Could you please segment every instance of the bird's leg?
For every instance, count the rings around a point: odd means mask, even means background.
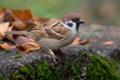
[[[54,52],[50,49],[48,49],[51,56],[52,56],[53,60],[55,63],[56,64],[57,63]]]

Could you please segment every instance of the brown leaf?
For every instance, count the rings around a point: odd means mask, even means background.
[[[11,25],[11,22],[15,21],[16,19],[13,14],[11,10],[6,9],[5,11],[4,9],[4,13],[3,22],[10,22]]]
[[[72,45],[79,45],[80,43],[80,37],[76,37],[74,41],[73,40]]]
[[[22,36],[20,36],[16,39],[16,43],[18,46],[19,50],[23,51],[24,52],[28,52],[32,51],[37,50],[40,48],[40,45],[36,43],[33,39]]]
[[[110,40],[111,41],[106,41],[102,44],[110,46],[111,45],[115,44],[115,42]]]
[[[9,50],[17,48],[16,47],[16,45],[9,45],[9,44],[5,42],[6,43],[0,44],[0,48],[4,49],[5,50]]]
[[[26,25],[26,24],[19,20],[17,20],[13,22],[12,25],[13,27],[14,25],[14,29],[19,30],[24,30],[28,28]]]
[[[89,40],[88,39],[82,40],[80,40],[80,37],[75,37],[77,38],[73,41],[72,45],[84,45],[89,43]]]
[[[10,46],[6,43],[4,43],[0,45],[1,48],[5,50],[9,50],[10,48]]]
[[[32,14],[30,10],[26,9],[27,10],[12,10],[14,16],[20,20],[24,21],[28,21],[28,20],[32,19]]]
[[[0,22],[3,21],[4,13],[5,12],[0,11]]]
[[[2,39],[5,35],[6,31],[7,32],[9,28],[9,22],[4,22],[6,23],[1,23],[0,26],[0,39]]]
[[[84,39],[86,40],[81,40],[79,44],[80,45],[85,45],[90,43],[89,39]]]

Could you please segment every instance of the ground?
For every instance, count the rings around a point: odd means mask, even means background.
[[[120,32],[120,27],[116,26],[105,26],[96,24],[92,24],[90,25],[86,25],[82,27],[80,27],[80,29],[79,33],[80,37],[86,39],[86,38],[90,40],[90,45],[98,44],[102,45],[100,44],[103,44],[108,41],[112,41],[112,43],[110,43],[110,46],[113,47],[120,47],[120,35],[119,30]]]

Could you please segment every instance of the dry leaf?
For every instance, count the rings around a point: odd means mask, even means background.
[[[10,46],[6,43],[4,43],[0,45],[1,48],[5,50],[9,50],[10,48]]]
[[[14,29],[19,30],[24,30],[28,28],[26,25],[26,24],[19,20],[17,20],[13,22],[12,25],[13,27],[14,25]]]
[[[89,40],[88,39],[82,40],[80,40],[80,37],[76,37],[72,44],[73,45],[84,45],[89,43]]]
[[[7,32],[9,28],[9,22],[5,22],[7,23],[1,23],[0,26],[0,39],[2,39],[5,35],[6,31]]]
[[[33,42],[28,42],[22,45],[18,46],[19,50],[24,52],[28,52],[40,49],[40,47],[37,43]]]
[[[4,13],[5,12],[0,11],[0,22],[3,21]]]
[[[85,40],[80,41],[79,45],[85,45],[90,43],[89,39],[85,39]]]
[[[111,45],[115,44],[115,42],[113,41],[106,41],[102,44],[110,46]]]
[[[74,41],[73,40],[72,45],[79,45],[80,43],[80,37],[76,37]]]
[[[5,50],[9,50],[17,48],[16,47],[16,45],[10,45],[7,43],[2,43],[4,44],[0,44],[0,47]]]
[[[10,23],[16,20],[16,19],[13,14],[10,10],[4,10],[4,13],[3,22],[10,22]]]
[[[31,52],[29,51],[38,50],[40,47],[40,45],[36,43],[33,39],[22,36],[20,36],[15,40],[17,45],[18,45],[19,50],[26,52]]]
[[[18,19],[23,21],[27,21],[31,19],[32,19],[32,14],[30,10],[26,9],[27,10],[12,10],[14,16]]]

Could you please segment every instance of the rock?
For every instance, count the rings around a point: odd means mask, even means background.
[[[108,47],[102,46],[103,45],[99,46],[94,45],[92,46],[87,47],[81,46],[70,46],[62,48],[58,50],[54,50],[53,53],[54,51],[57,60],[57,64],[55,64],[52,57],[49,53],[47,49],[42,49],[37,51],[31,52],[28,54],[20,54],[20,52],[18,56],[18,52],[16,56],[12,56],[14,55],[0,58],[0,76],[3,76],[8,78],[12,75],[11,74],[17,71],[22,67],[29,64],[36,65],[41,63],[42,62],[46,61],[51,65],[57,66],[55,67],[58,68],[58,69],[66,66],[64,65],[67,64],[72,61],[73,63],[80,64],[81,68],[85,68],[87,64],[88,65],[91,62],[90,57],[91,55],[98,54],[98,52],[103,55],[109,57],[119,60],[120,60],[119,56],[120,52],[120,49],[112,49]],[[68,74],[67,72],[66,74]]]

